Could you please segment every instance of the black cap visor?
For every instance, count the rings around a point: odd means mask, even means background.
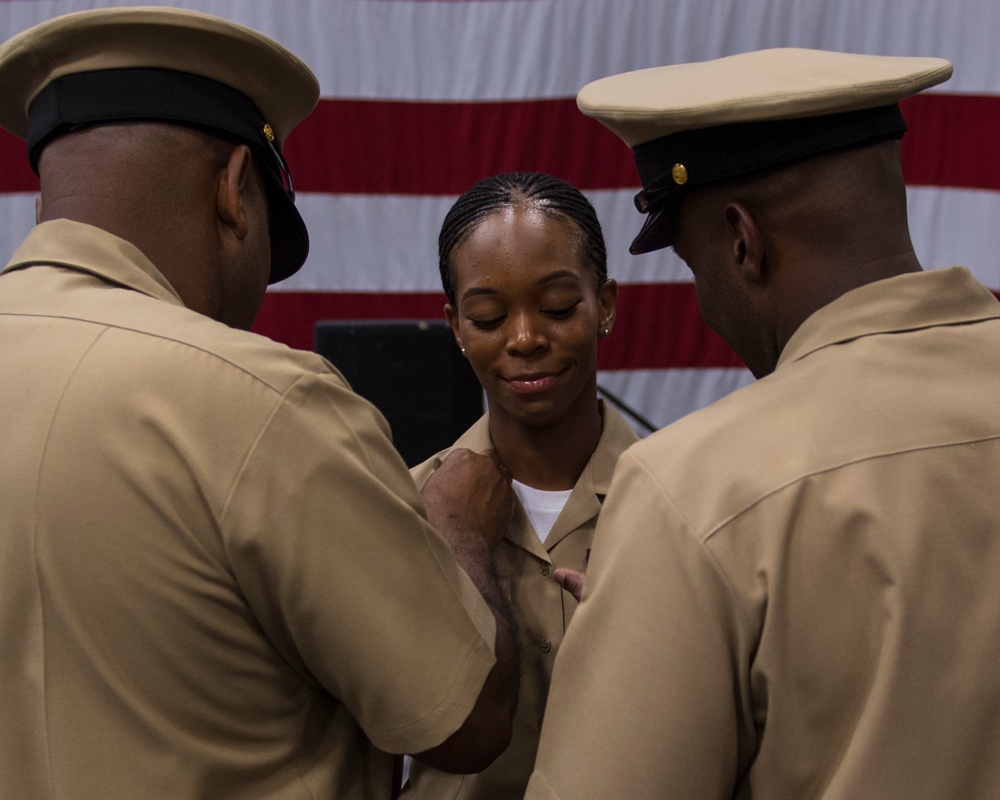
[[[673,244],[674,239],[673,220],[674,213],[679,205],[680,196],[673,202],[668,201],[656,210],[648,212],[641,229],[632,242],[628,250],[633,256],[669,247]]]
[[[261,170],[265,191],[269,202],[270,218],[271,270],[269,277],[270,284],[284,280],[297,272],[306,260],[309,250],[309,239],[306,225],[294,203],[294,193],[269,165],[270,161],[259,152],[262,148],[252,148],[253,155],[264,165]]]

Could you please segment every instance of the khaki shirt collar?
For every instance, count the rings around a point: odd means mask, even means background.
[[[603,420],[602,433],[597,447],[577,482],[567,503],[546,539],[545,548],[550,549],[571,533],[598,515],[610,484],[613,471],[620,455],[628,446],[638,440],[638,436],[618,412],[603,401],[600,401]]]
[[[29,233],[0,274],[41,265],[62,267],[91,274],[107,281],[177,305],[184,305],[180,297],[162,274],[140,250],[127,241],[94,226],[65,219],[58,219],[37,224]]]
[[[600,405],[603,421],[602,432],[597,447],[580,476],[566,504],[543,545],[533,531],[520,504],[516,503],[512,524],[508,528],[505,538],[532,553],[544,561],[550,561],[546,550],[551,550],[562,539],[598,515],[610,484],[613,471],[618,458],[627,447],[638,440],[638,436],[619,413],[601,399]],[[489,431],[489,413],[487,412],[457,440],[451,449],[466,448],[478,452],[493,450],[494,446]]]
[[[850,291],[812,314],[791,337],[781,354],[776,368],[796,361],[820,349],[869,335],[967,323],[1000,316],[1000,306],[993,294],[979,284],[964,266],[905,274],[874,282]]]

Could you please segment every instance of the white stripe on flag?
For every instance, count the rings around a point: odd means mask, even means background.
[[[598,384],[619,399],[658,429],[752,382],[753,376],[745,369],[656,369],[641,370],[604,371],[598,372]],[[642,436],[648,435],[648,431],[625,414],[633,428]],[[669,335],[668,331],[661,329],[661,335]]]
[[[441,290],[437,264],[436,236],[445,213],[455,198],[385,195],[335,195],[303,194],[297,201],[311,233],[311,253],[305,267],[296,275],[275,287],[276,291],[435,292]],[[1000,292],[1000,223],[1000,192],[914,187],[907,190],[912,238],[920,260],[927,269],[959,264],[968,267],[986,287]],[[631,204],[631,191],[588,192],[601,220],[608,244],[609,274],[623,284],[689,282],[692,276],[672,252],[666,251],[635,257],[627,253],[627,245],[637,230],[640,217]],[[2,264],[34,224],[34,194],[0,194],[0,226],[6,251],[0,254]]]
[[[8,0],[0,4],[0,34],[2,38],[58,14],[87,8],[152,4],[185,7],[217,14],[257,29],[279,40],[303,58],[319,76],[324,97],[426,100],[518,99],[573,96],[585,82],[616,72],[690,60],[701,60],[763,47],[792,46],[899,55],[933,55],[948,58],[956,64],[956,75],[947,85],[952,92],[995,94],[1000,86],[1000,54],[995,44],[1000,26],[1000,4],[989,0],[943,0],[913,4],[912,0],[840,0],[818,3],[787,0],[531,0],[424,2],[404,0],[188,0]]]

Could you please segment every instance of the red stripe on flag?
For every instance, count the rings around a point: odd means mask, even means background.
[[[630,150],[603,126],[579,112],[573,98],[548,100],[476,103],[440,103],[325,99],[289,138],[286,149],[298,191],[349,194],[457,195],[481,178],[503,171],[535,169],[552,173],[586,190],[635,188],[639,183]],[[997,96],[925,94],[904,101],[902,107],[911,129],[903,141],[904,172],[910,184],[1000,190],[1000,100]],[[37,180],[26,165],[25,145],[6,132],[0,130],[0,192],[36,192]]]
[[[614,334],[600,343],[598,365],[602,370],[678,368],[741,367],[742,363],[726,343],[701,321],[693,284],[670,283],[661,284],[622,285]],[[314,348],[314,326],[321,320],[442,319],[445,296],[441,293],[339,293],[274,291],[267,294],[253,330],[293,347],[310,350]],[[650,329],[649,320],[661,321],[661,326]]]
[[[314,349],[314,327],[317,322],[325,320],[433,319],[443,319],[443,306],[447,301],[443,293],[354,293],[328,292],[292,292],[275,291],[267,293],[252,330],[295,348],[310,350]]]
[[[602,125],[580,113],[573,99],[538,101],[474,103],[421,103],[365,101],[324,101],[290,137],[287,156],[298,187],[305,191],[417,195],[458,195],[479,179],[504,171],[546,171],[585,189],[633,186],[639,181],[629,148]]]
[[[372,101],[324,101],[290,139],[287,153],[301,190],[317,192],[458,195],[479,179],[502,171],[539,170],[554,174],[585,190],[637,188],[638,179],[630,149],[605,127],[580,113],[573,98],[519,102],[469,103],[415,103]],[[990,122],[1000,117],[1000,97],[926,94],[909,99],[900,104],[911,129],[903,141],[903,168],[909,184],[1000,190],[1000,127]]]
[[[1000,113],[1000,97],[988,96],[925,94],[907,99],[900,104],[909,128],[902,141],[902,157],[907,184],[994,190],[1000,189]]]
[[[0,193],[8,193],[21,192],[34,193],[38,191],[39,185],[38,179],[31,170],[28,164],[27,148],[26,143],[4,129],[0,127]]]

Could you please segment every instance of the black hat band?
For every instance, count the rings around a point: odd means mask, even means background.
[[[783,165],[834,150],[902,137],[907,128],[898,104],[894,103],[885,106],[813,117],[733,123],[675,133],[638,145],[634,149],[634,157],[644,189],[636,197],[636,206],[640,212],[654,211],[674,194]]]
[[[309,247],[308,232],[295,207],[291,177],[277,139],[258,108],[246,95],[218,81],[189,73],[159,68],[126,68],[73,73],[52,80],[32,102],[29,111],[28,149],[31,167],[36,173],[40,155],[46,144],[56,137],[90,124],[134,121],[161,122],[198,128],[247,144],[253,153],[255,161],[263,167],[264,187],[270,205],[272,266],[270,282],[282,280],[297,271],[307,257]]]
[[[208,129],[237,139],[254,147],[261,159],[280,181],[286,190],[291,190],[291,180],[277,141],[265,134],[270,129],[256,105],[242,93],[214,80],[189,73],[157,68],[125,68],[73,73],[52,80],[33,100],[29,112],[28,148],[30,165],[36,173],[41,151],[50,140],[69,131],[89,124],[122,121],[159,121]]]

